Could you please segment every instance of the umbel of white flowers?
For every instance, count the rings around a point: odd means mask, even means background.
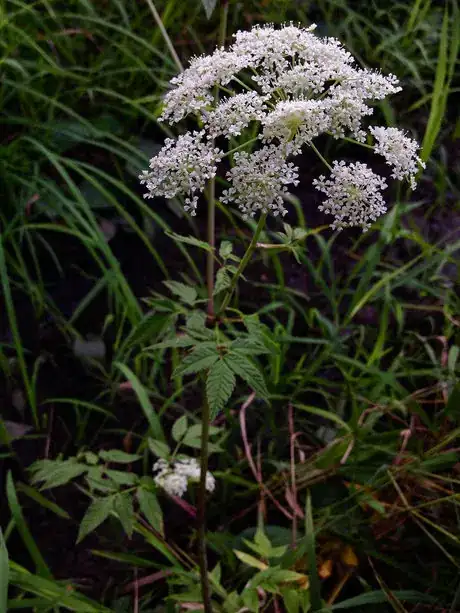
[[[171,464],[164,459],[160,459],[156,461],[153,467],[155,484],[165,490],[169,495],[174,496],[182,497],[185,493],[188,487],[189,482],[199,482],[201,473],[200,466],[195,458],[183,458]],[[206,472],[206,491],[213,492],[215,488],[215,478],[210,472]]]
[[[171,80],[172,89],[166,94],[160,120],[174,124],[191,115],[198,120],[201,130],[185,133],[176,139],[166,139],[163,149],[150,162],[150,169],[142,173],[140,179],[147,189],[146,198],[184,196],[184,209],[195,215],[199,197],[209,180],[214,177],[223,156],[230,155],[230,169],[226,174],[229,186],[220,197],[223,203],[236,203],[246,217],[253,217],[258,211],[275,215],[286,213],[284,202],[289,185],[298,185],[298,168],[291,161],[309,146],[316,152],[329,169],[329,178],[322,176],[312,183],[328,197],[319,208],[334,217],[332,227],[336,229],[357,225],[366,230],[375,219],[387,210],[381,193],[387,186],[386,181],[363,163],[327,162],[315,147],[313,140],[325,133],[336,139],[345,138],[364,144],[369,136],[373,138],[375,153],[383,157],[392,170],[392,178],[408,181],[413,189],[418,168],[425,165],[417,155],[418,144],[396,128],[372,127],[367,130],[362,119],[373,113],[372,103],[400,91],[397,77],[358,67],[353,58],[336,39],[320,38],[313,33],[315,26],[304,28],[288,25],[278,28],[268,25],[237,33],[233,44],[227,49],[216,49],[213,54],[194,58],[186,70]]]

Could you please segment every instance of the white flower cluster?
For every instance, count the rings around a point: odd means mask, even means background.
[[[370,131],[376,140],[375,150],[378,154],[382,155],[393,170],[392,177],[399,180],[408,179],[413,190],[416,186],[415,177],[418,171],[419,167],[425,168],[425,163],[418,157],[417,153],[419,146],[416,141],[406,136],[402,131],[395,128],[371,127]]]
[[[265,99],[256,92],[246,92],[248,93],[237,94],[230,98],[223,101],[211,112],[203,114],[203,119],[206,124],[206,130],[210,138],[215,138],[222,135],[228,138],[240,135],[243,129],[247,127],[251,121],[258,121],[262,120],[266,113],[264,109]]]
[[[341,229],[347,227],[360,226],[365,230],[370,227],[370,221],[374,221],[387,210],[380,191],[387,187],[385,180],[376,174],[363,163],[346,164],[343,160],[334,163],[329,180],[322,176],[312,182],[315,187],[326,194],[328,198],[323,204],[319,206],[319,210],[333,215],[335,219],[332,225],[333,229]]]
[[[187,195],[184,208],[191,211],[191,215],[195,215],[199,195],[203,190],[207,181],[215,176],[217,171],[217,164],[222,156],[222,152],[217,148],[212,147],[203,140],[204,132],[188,132],[176,140],[168,138],[159,154],[150,161],[150,171],[144,171],[140,178],[141,184],[145,184],[148,190],[144,197],[149,198],[157,196],[163,196],[170,199],[179,194]]]
[[[286,213],[283,203],[283,197],[288,191],[286,186],[290,184],[298,185],[298,170],[291,162],[287,162],[279,147],[267,146],[250,155],[245,152],[236,152],[234,156],[235,165],[227,174],[231,187],[223,192],[222,202],[227,203],[232,201],[239,205],[244,217],[253,217],[258,210],[264,213],[271,212],[275,216]]]
[[[155,473],[154,481],[157,486],[165,490],[169,495],[181,497],[185,494],[189,482],[199,482],[201,471],[196,459],[192,458],[184,458],[186,459],[176,460],[172,465],[163,459],[157,460],[152,468]],[[208,492],[213,492],[215,488],[215,478],[210,472],[206,472],[206,488]]]
[[[259,136],[259,145],[232,154],[227,178],[230,185],[223,195],[223,201],[237,203],[245,216],[252,216],[258,211],[284,214],[286,210],[283,204],[288,185],[298,185],[298,170],[287,158],[298,155],[320,135],[328,134],[336,138],[351,138],[364,143],[369,133],[362,121],[373,112],[372,103],[400,91],[397,77],[358,67],[351,55],[336,39],[317,37],[313,31],[315,26],[304,28],[289,24],[279,28],[271,25],[254,27],[249,31],[238,32],[233,43],[227,50],[220,48],[210,55],[194,58],[187,69],[171,81],[172,88],[165,97],[163,112],[159,120],[173,124],[192,114],[203,127],[200,132],[186,133],[175,141],[167,139],[164,147],[140,178],[148,190],[146,197],[162,196],[169,198],[180,195],[185,196],[185,209],[195,213],[199,196],[208,180],[217,174],[217,165],[225,154],[213,144],[215,140],[239,137],[245,133]],[[416,174],[421,162],[417,154],[417,144],[394,128],[375,128],[370,130],[376,141],[375,151],[383,155],[393,170],[393,177],[401,180],[407,177],[414,188]],[[334,228],[355,223],[368,227],[368,222],[361,224],[360,219],[373,219],[384,207],[375,205],[380,198],[374,194],[371,204],[368,188],[354,202],[354,207],[369,205],[363,213],[335,217]],[[338,189],[340,180],[347,180],[342,193],[350,192],[354,176],[352,172],[346,173],[343,165],[334,161],[334,170],[330,180],[328,199],[323,208],[332,213],[338,206],[342,211],[343,199],[332,207],[332,184]],[[354,184],[355,192],[366,185],[362,181],[363,165],[356,165],[347,168],[361,169]],[[376,190],[384,181],[378,177],[371,183]],[[321,178],[316,187],[326,184]]]

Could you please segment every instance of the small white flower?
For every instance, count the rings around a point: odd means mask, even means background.
[[[340,230],[345,227],[360,226],[365,230],[369,229],[371,221],[374,221],[387,210],[380,191],[387,187],[386,181],[381,177],[373,172],[367,165],[358,162],[347,164],[343,161],[335,162],[329,180],[322,176],[312,182],[315,187],[327,195],[326,201],[318,207],[320,211],[323,211],[334,216],[334,221],[330,227]]]
[[[317,136],[328,130],[331,122],[327,112],[328,106],[326,102],[314,100],[296,100],[280,102],[276,105],[275,110],[267,115],[262,122],[263,128],[261,137],[264,143],[277,139],[285,146],[288,153],[295,155],[299,154],[303,145],[310,142]]]
[[[259,121],[265,116],[265,98],[253,91],[246,93],[238,94],[228,99],[224,100],[211,112],[202,114],[206,125],[206,131],[211,139],[223,135],[228,138],[240,135],[243,129],[249,125],[251,121]]]
[[[244,152],[235,152],[234,157],[235,165],[226,175],[232,186],[222,194],[222,202],[228,202],[232,201],[237,204],[243,213],[244,218],[253,217],[258,210],[264,213],[270,212],[275,216],[281,213],[283,215],[287,212],[283,204],[284,198],[288,191],[286,186],[290,184],[298,185],[298,169],[291,163],[287,163],[281,149],[275,146],[267,146],[251,154]]]
[[[217,164],[222,156],[222,152],[203,140],[204,132],[187,132],[176,140],[168,138],[159,154],[150,161],[150,171],[144,171],[139,177],[141,184],[145,184],[148,191],[143,197],[150,198],[161,196],[170,199],[178,195],[186,195],[184,208],[191,211],[191,215],[195,215],[199,195],[203,190],[208,180],[214,177],[217,171]]]
[[[153,467],[153,471],[156,472],[154,479],[155,484],[165,490],[169,495],[182,497],[186,492],[189,482],[199,482],[201,471],[196,459],[192,458],[187,458],[175,461],[172,465],[162,459],[158,460]],[[215,478],[210,472],[206,472],[206,491],[213,492],[215,488]]]
[[[374,147],[375,151],[384,157],[387,162],[393,169],[392,177],[401,181],[407,179],[410,183],[412,189],[416,188],[416,182],[415,178],[420,166],[425,169],[425,163],[418,157],[417,153],[419,146],[416,141],[406,136],[403,131],[395,128],[375,127],[371,127],[370,132],[377,141]]]
[[[334,138],[344,138],[348,133],[361,143],[365,141],[366,134],[361,127],[361,121],[364,116],[373,114],[373,108],[368,106],[362,99],[340,88],[333,90],[333,94],[329,100],[329,106],[330,130]]]
[[[199,114],[212,106],[214,98],[212,89],[217,85],[227,85],[231,79],[249,65],[250,58],[242,54],[238,54],[218,48],[212,55],[196,57],[190,62],[190,66],[183,72],[171,80],[171,84],[175,87],[165,96],[163,113],[158,120],[167,121],[172,124],[177,122],[190,113]]]

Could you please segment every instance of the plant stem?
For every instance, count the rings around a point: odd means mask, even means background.
[[[322,155],[313,143],[312,141],[310,144],[311,147],[321,160],[328,168],[331,172],[332,171],[332,167]]]
[[[208,188],[208,213],[207,236],[207,243],[211,246],[211,250],[207,254],[207,270],[206,277],[208,297],[208,316],[211,320],[214,316],[214,274],[215,266],[214,261],[215,239],[215,217],[216,213],[215,194],[215,177],[210,182]],[[221,10],[219,36],[218,42],[219,46],[224,47],[227,29],[228,9],[228,0],[223,0],[221,4]],[[217,106],[219,95],[219,90],[217,86],[214,93],[215,102]]]
[[[206,543],[206,479],[208,468],[208,452],[210,417],[210,409],[205,390],[202,417],[200,475],[197,516],[198,524],[198,557],[200,572],[202,597],[204,613],[213,613],[211,598],[211,592],[208,574]],[[207,236],[208,242],[212,249],[207,254],[207,272],[206,276],[208,295],[208,317],[214,317],[214,270],[215,224],[216,201],[215,196],[215,177],[210,182],[208,188],[208,213]],[[228,0],[221,0],[221,8],[219,38],[219,46],[224,46],[227,28],[228,8]],[[217,86],[214,93],[216,105],[220,94]]]
[[[155,21],[160,30],[172,57],[178,68],[180,72],[184,72],[184,68],[182,64],[171,40],[168,34],[160,16],[152,0],[146,0],[147,3],[151,11]]]
[[[232,280],[229,290],[225,296],[218,313],[224,312],[230,301],[237,284],[239,278],[242,274],[250,260],[252,255],[256,248],[259,237],[264,227],[267,216],[267,213],[263,213],[260,217],[258,224],[250,243],[244,255]]]
[[[206,279],[208,298],[207,312],[209,318],[214,318],[214,261],[215,239],[215,213],[216,209],[215,198],[215,180],[214,178],[209,182],[208,189],[208,211],[207,234],[207,241],[211,248],[207,253]]]
[[[207,400],[205,391],[202,418],[201,447],[200,470],[200,480],[199,484],[197,517],[198,523],[198,550],[201,585],[203,604],[205,613],[212,613],[212,609],[208,571],[206,544],[206,476],[208,468],[208,451],[209,429],[210,415],[209,404]]]

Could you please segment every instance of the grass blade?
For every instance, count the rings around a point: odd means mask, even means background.
[[[309,572],[311,612],[318,612],[322,610],[323,606],[321,596],[321,587],[318,575],[316,560],[316,555],[315,534],[310,490],[307,494],[305,517],[305,535]]]
[[[7,598],[8,592],[9,572],[9,568],[8,553],[1,528],[0,529],[0,613],[7,613]]]
[[[6,493],[10,511],[17,529],[31,557],[35,564],[38,575],[42,577],[51,578],[52,576],[48,567],[37,545],[34,540],[32,535],[26,522],[20,505],[18,499],[11,471],[7,475]]]

